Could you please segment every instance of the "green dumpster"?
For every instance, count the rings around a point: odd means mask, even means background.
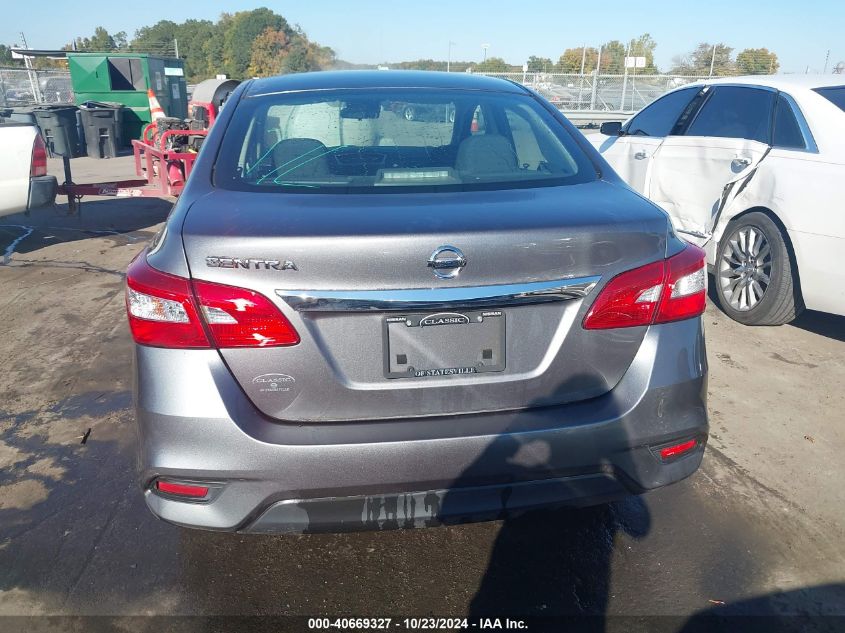
[[[147,90],[152,89],[168,117],[187,118],[187,87],[184,75],[184,63],[181,59],[137,53],[91,53],[69,52],[67,56],[77,106],[90,101],[117,103],[124,105],[121,139],[128,145],[131,139],[140,139],[143,129],[151,120]]]

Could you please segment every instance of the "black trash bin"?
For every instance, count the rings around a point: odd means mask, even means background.
[[[76,124],[76,106],[64,105],[44,105],[34,107],[32,112],[41,130],[48,148],[51,154],[73,158],[81,155],[79,139]]]
[[[85,129],[83,121],[82,110],[77,109],[76,113],[76,122],[77,134],[79,138],[80,147],[80,151],[82,155],[86,155],[87,148],[85,136]]]
[[[123,123],[123,104],[111,104],[95,102],[88,102],[81,105],[82,121],[85,132],[85,140],[87,147],[87,153],[89,157],[98,158],[108,158],[115,157],[120,149],[125,144],[122,131]]]

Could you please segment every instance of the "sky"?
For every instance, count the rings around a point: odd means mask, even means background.
[[[668,69],[674,56],[690,52],[699,42],[722,42],[737,49],[766,47],[778,54],[782,72],[822,72],[828,50],[831,54],[828,69],[845,58],[845,0],[772,0],[763,3],[756,0],[652,1],[639,0],[592,2],[530,2],[491,0],[483,2],[428,0],[409,2],[358,0],[298,0],[294,2],[254,2],[210,0],[159,3],[135,2],[101,5],[76,1],[43,0],[36,2],[5,0],[0,27],[0,44],[19,44],[22,30],[31,48],[58,48],[78,36],[90,36],[98,25],[112,33],[125,30],[131,37],[136,29],[162,19],[180,22],[190,18],[216,20],[222,12],[232,12],[266,6],[303,28],[311,40],[333,47],[341,59],[359,63],[391,62],[424,58],[447,59],[450,40],[452,60],[482,60],[482,44],[489,44],[488,56],[502,57],[511,64],[521,64],[532,54],[557,60],[565,48],[595,45],[614,39],[626,41],[648,31],[657,42],[655,60],[659,68]]]

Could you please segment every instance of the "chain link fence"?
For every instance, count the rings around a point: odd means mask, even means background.
[[[658,75],[638,75],[634,73],[620,75],[602,74],[566,74],[531,72],[520,73],[478,73],[488,76],[508,79],[524,85],[538,92],[564,112],[587,113],[632,113],[639,110],[670,90],[708,77],[706,76]]]
[[[612,113],[616,114],[636,112],[663,94],[670,90],[707,77],[703,76],[662,75],[639,75],[632,73],[625,75],[597,74],[571,74],[528,72],[478,74],[509,79],[534,89],[563,111],[569,113]],[[0,107],[12,107],[32,105],[38,103],[71,103],[74,98],[69,72],[62,70],[37,70],[0,68]]]
[[[13,107],[26,106],[41,103],[73,103],[74,97],[69,71],[64,70],[31,70],[23,68],[0,68],[0,107]]]

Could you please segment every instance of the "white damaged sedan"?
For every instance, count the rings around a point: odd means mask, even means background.
[[[845,315],[845,100],[845,76],[784,75],[729,78],[694,83],[667,93],[624,123],[603,123],[601,133],[587,136],[613,168],[633,188],[667,210],[677,231],[686,239],[706,248],[716,281],[716,289],[724,311],[732,318],[747,325],[776,325],[792,321],[804,308]]]

